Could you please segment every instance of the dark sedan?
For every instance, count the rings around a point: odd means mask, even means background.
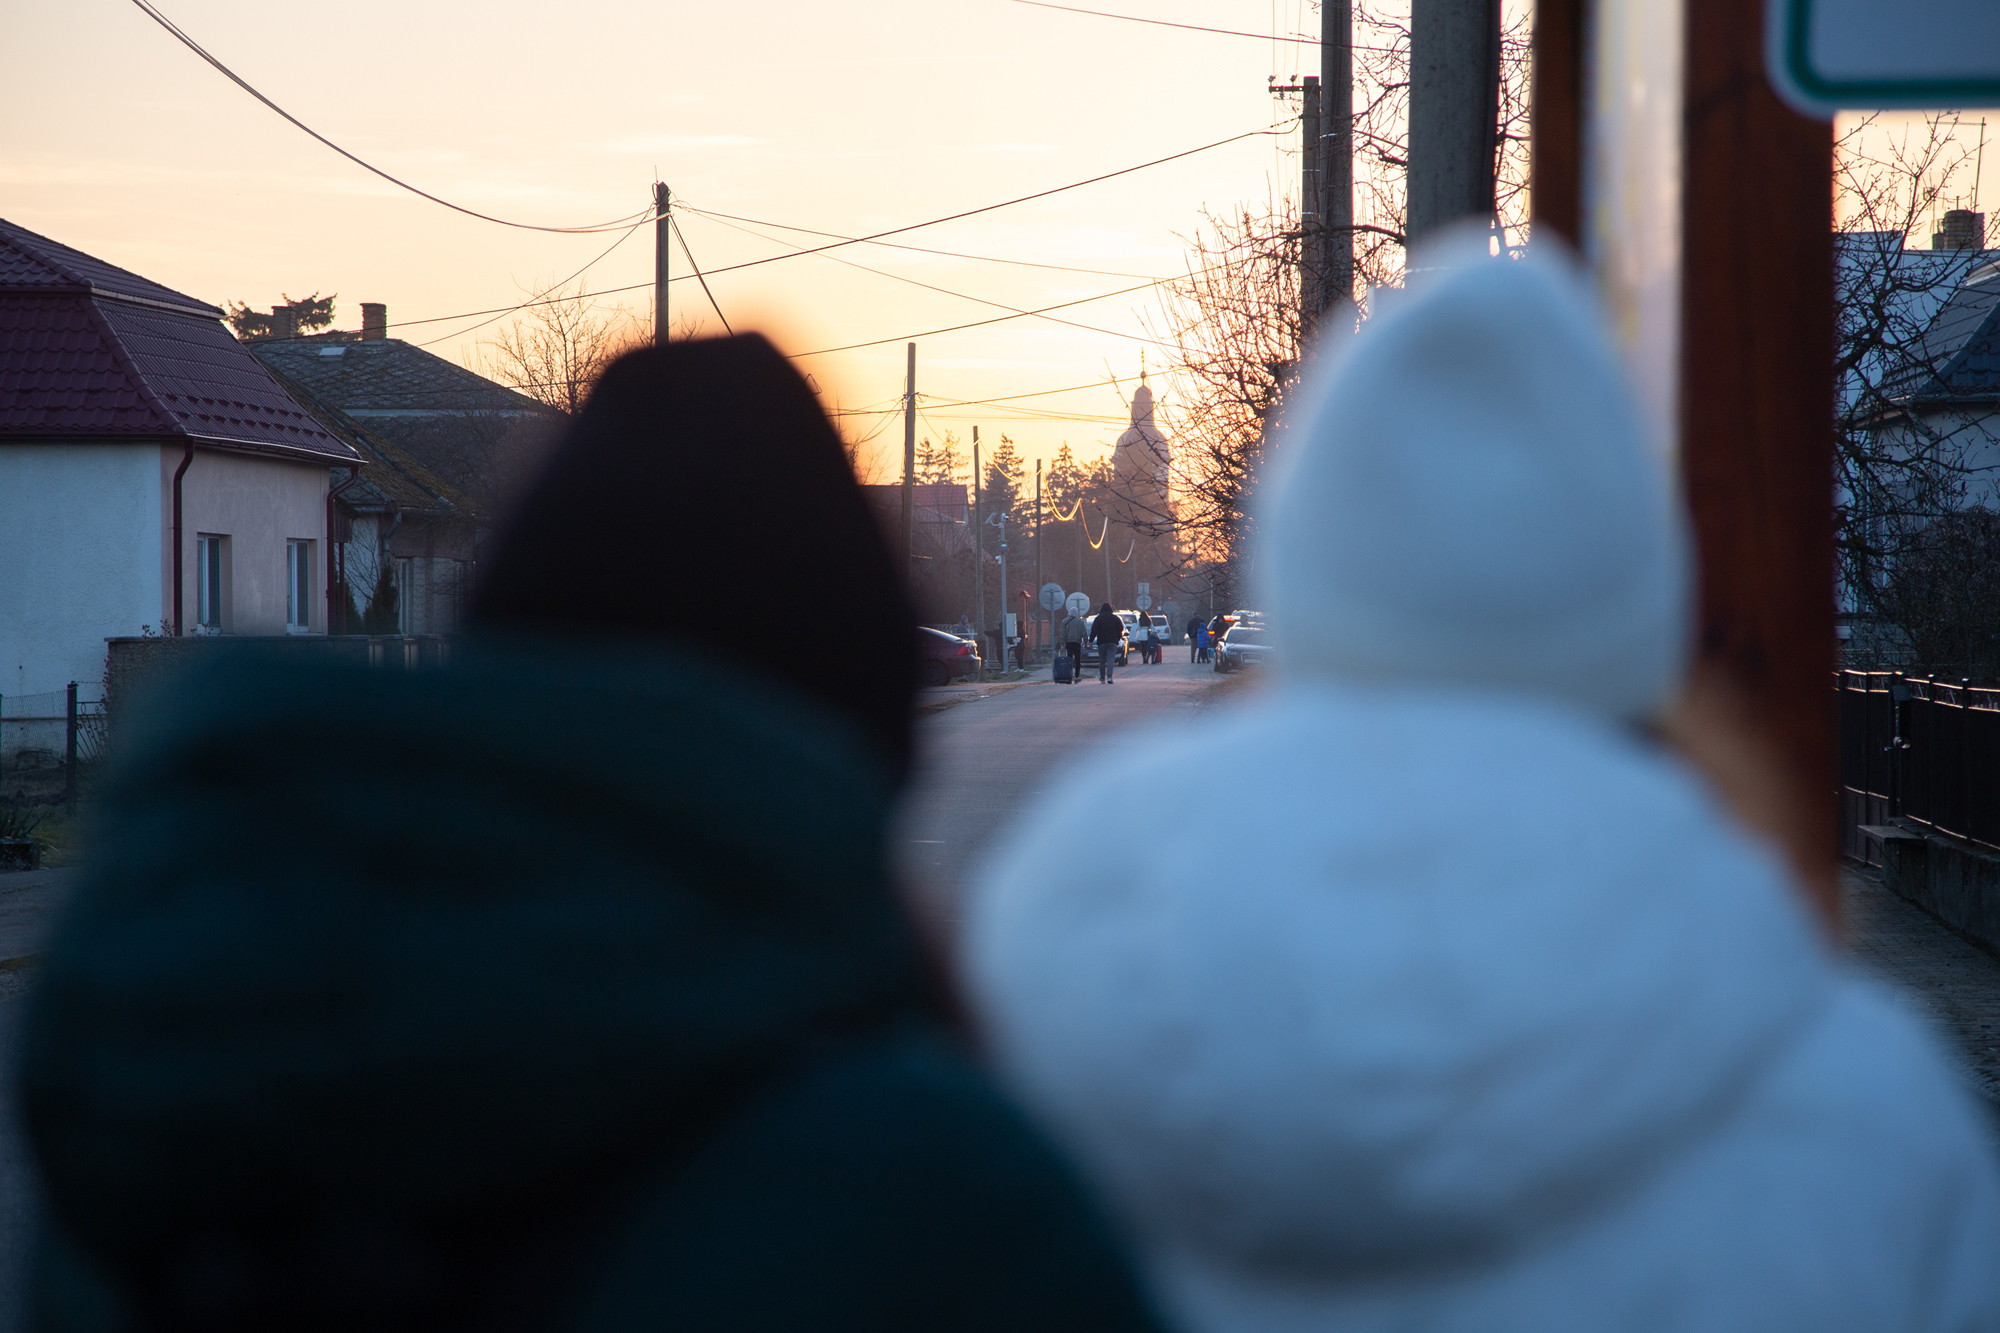
[[[982,659],[974,643],[970,640],[927,627],[919,626],[920,677],[924,685],[943,686],[956,678],[977,677],[983,666]]]
[[[1214,670],[1219,673],[1227,673],[1241,668],[1265,665],[1270,662],[1273,651],[1266,630],[1260,625],[1253,623],[1238,623],[1230,627],[1216,646],[1213,655]]]

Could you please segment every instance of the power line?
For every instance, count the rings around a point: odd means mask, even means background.
[[[1196,25],[1050,3],[1046,0],[1012,0],[1012,2],[1070,13],[1206,33],[1241,37],[1259,41],[1281,42],[1314,47],[1322,45],[1320,39],[1294,36],[1285,36]],[[1350,43],[1349,50],[1387,52],[1393,49]]]
[[[906,250],[917,253],[982,262],[1101,276],[1134,278],[1146,276],[1123,272],[1050,264],[943,250],[892,242],[872,241],[819,230],[706,210],[679,204],[687,212],[713,220],[736,222],[846,241],[874,244],[887,248]]]
[[[1277,127],[1248,132],[1133,166],[1039,192],[961,212],[860,237],[840,239],[824,246],[798,249],[784,254],[708,270],[710,276],[823,252],[852,244],[875,243],[884,237],[897,235],[1023,203],[1150,168],[1253,137],[1278,133],[1292,122],[1286,121]],[[393,327],[403,327],[511,312],[544,302],[536,301],[516,306],[467,312],[449,316],[395,322]],[[599,296],[652,288],[653,283],[647,282],[603,290]],[[641,221],[653,215],[648,211],[639,215]],[[688,208],[690,212],[706,215],[703,210]],[[1023,261],[994,260],[1003,263],[1018,263]],[[669,281],[684,281],[684,276]]]
[[[919,287],[926,290],[1022,315],[1034,313],[1007,304],[945,288],[900,275],[876,269],[830,254],[820,254],[824,259],[877,276]],[[1044,315],[1051,322],[1103,335],[1121,337],[1157,344],[1156,340],[1139,335],[1104,329]],[[778,244],[786,243],[711,216],[720,225]]]
[[[681,247],[693,273],[727,333],[733,336],[733,331],[715,299],[698,264],[694,259],[676,219],[675,220],[669,210],[668,221],[674,236],[680,241]]]
[[[790,359],[797,359],[940,335],[947,333],[1009,321],[1026,316],[1031,316],[1156,287],[1159,282],[1151,282],[1132,287],[1041,308],[958,325],[852,344],[793,355]]]
[[[421,348],[456,337],[463,336],[486,326],[500,318],[533,304],[542,304],[548,293],[563,289],[612,253],[647,221],[643,216],[604,251],[562,281],[544,289],[529,301],[497,312],[475,312],[480,314],[490,313],[492,317],[477,324],[416,345]],[[442,322],[437,320],[408,322],[413,323]],[[548,300],[557,301],[569,298],[555,297]]]
[[[577,234],[609,231],[625,225],[634,215],[626,215],[606,223],[577,227],[554,227],[516,222],[481,213],[435,196],[362,159],[306,125],[274,102],[211,54],[146,0],[132,0],[137,7],[213,68],[280,117],[331,150],[380,178],[429,201],[470,217],[514,228],[547,232]]]

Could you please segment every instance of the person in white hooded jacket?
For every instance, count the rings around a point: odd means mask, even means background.
[[[1314,375],[1273,454],[1282,461],[1263,504],[1263,592],[1281,653],[1271,689],[1172,737],[1215,759],[1213,780],[1162,796],[1144,743],[1076,769],[1030,805],[975,883],[962,945],[966,985],[1001,1069],[1089,1171],[1134,1234],[1167,1319],[1187,1333],[1305,1333],[1320,1330],[1963,1330],[2000,1328],[2000,1185],[1981,1115],[1928,1030],[1897,998],[1844,962],[1778,851],[1737,823],[1695,770],[1649,736],[1687,672],[1691,594],[1686,523],[1584,286],[1561,255],[1485,261],[1482,254],[1402,296]],[[1074,849],[1172,819],[1200,836],[1146,872],[1107,877]]]

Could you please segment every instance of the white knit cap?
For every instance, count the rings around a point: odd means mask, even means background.
[[[1263,591],[1291,674],[1478,685],[1560,697],[1589,710],[1622,717],[1644,716],[1661,706],[1683,676],[1690,642],[1689,545],[1678,497],[1646,443],[1646,428],[1592,296],[1570,261],[1543,241],[1518,262],[1467,254],[1462,241],[1426,262],[1424,282],[1375,318],[1306,380],[1289,423],[1274,435],[1274,474],[1264,501]]]

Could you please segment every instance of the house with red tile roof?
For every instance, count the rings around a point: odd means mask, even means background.
[[[360,470],[365,459],[297,403],[223,325],[221,310],[0,218],[0,571],[0,694],[32,694],[102,678],[106,638],[147,633],[324,634],[328,623],[327,545],[330,469]]]

